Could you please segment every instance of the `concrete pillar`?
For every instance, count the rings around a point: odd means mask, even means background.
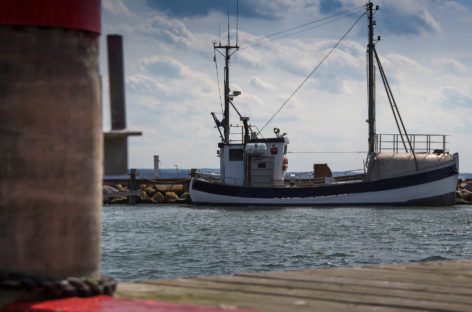
[[[128,136],[142,135],[140,131],[128,131],[126,128],[126,117],[125,86],[124,73],[123,52],[122,35],[107,35],[107,41],[108,68],[109,72],[110,96],[111,124],[111,130],[104,132],[104,149],[105,153],[104,162],[104,169],[105,175],[123,175],[128,173]]]
[[[154,179],[158,179],[159,177],[159,155],[154,155]]]
[[[119,130],[126,129],[126,115],[125,104],[124,71],[123,52],[122,35],[107,35],[107,50],[109,74],[111,119],[111,126],[112,130]]]
[[[98,40],[100,28],[100,0],[37,0],[33,1],[19,0],[12,1],[2,0],[0,4],[0,252],[0,271],[15,272],[44,276],[63,277],[69,276],[98,277],[100,273],[101,206],[102,154],[103,150],[98,57]]]

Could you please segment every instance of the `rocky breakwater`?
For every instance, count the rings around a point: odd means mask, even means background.
[[[146,184],[140,184],[137,191],[136,200],[136,204],[152,204],[175,203],[190,203],[190,197],[188,191],[188,185],[184,183],[184,184],[177,183],[171,184],[157,184],[150,183]],[[126,193],[130,191],[129,187],[121,184],[114,185],[103,185],[103,204],[128,204],[128,199]]]
[[[464,180],[459,178],[456,193],[456,204],[472,204],[472,179],[466,179]]]

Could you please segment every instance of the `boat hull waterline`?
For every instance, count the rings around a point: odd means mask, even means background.
[[[403,176],[367,182],[359,182],[332,184],[319,186],[301,187],[253,187],[235,186],[212,182],[197,178],[193,178],[190,184],[190,194],[192,202],[196,204],[231,205],[296,205],[328,206],[351,205],[424,205],[445,206],[455,204],[455,194],[458,176],[457,163],[444,167]]]

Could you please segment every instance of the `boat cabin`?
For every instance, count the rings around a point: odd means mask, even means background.
[[[287,170],[288,162],[286,156],[287,151],[288,137],[282,136],[271,138],[256,138],[254,136],[245,144],[231,144],[219,143],[220,171],[222,181],[224,184],[244,186],[275,186],[284,184],[285,171]]]

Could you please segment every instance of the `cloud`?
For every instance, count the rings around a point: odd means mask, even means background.
[[[446,72],[460,74],[468,74],[470,69],[469,69],[462,63],[456,59],[448,57],[449,58],[433,58],[432,60],[432,64],[437,68],[442,68],[440,69]]]
[[[184,23],[180,21],[175,19],[171,19],[163,15],[155,15],[154,17],[144,21],[137,29],[141,34],[149,35],[157,37],[161,39],[165,39],[170,42],[182,44],[185,46],[190,46],[195,40],[195,38],[191,31],[188,30]]]
[[[131,12],[128,8],[123,2],[122,0],[103,0],[102,3],[102,7],[104,11],[104,12],[108,13],[112,15],[123,17],[137,17],[137,15]]]
[[[429,12],[425,11],[413,15],[405,14],[399,11],[394,8],[387,7],[384,14],[382,14],[382,22],[378,28],[380,32],[392,33],[398,35],[420,35],[423,31],[428,32],[435,32],[440,29],[439,24],[431,15]]]
[[[204,0],[195,12],[176,12],[177,4],[168,3],[169,9],[157,8],[157,1],[150,7],[146,1],[104,0],[104,29],[124,33],[128,125],[133,129],[144,130],[144,136],[130,141],[130,167],[152,167],[152,154],[160,154],[164,167],[219,167],[215,152],[218,135],[209,112],[221,112],[211,41],[217,38],[218,23],[226,24],[226,1],[222,1],[214,8]],[[472,153],[472,148],[456,139],[472,132],[468,118],[472,113],[472,60],[469,52],[470,42],[457,40],[467,37],[472,21],[465,13],[457,19],[451,19],[451,10],[468,12],[467,3],[442,0],[379,0],[381,9],[376,16],[379,34],[395,34],[379,46],[382,61],[403,117],[409,132],[435,132],[451,134],[457,150],[465,155]],[[366,148],[367,125],[365,121],[367,113],[365,71],[365,27],[357,32],[352,32],[264,130],[264,136],[272,136],[273,126],[289,133],[290,143],[289,150],[340,151],[360,151]],[[334,23],[325,28],[235,52],[230,61],[230,89],[243,91],[234,102],[240,113],[251,118],[250,123],[261,127],[321,60],[345,31],[347,25]],[[262,0],[253,2],[252,13],[241,12],[239,38],[241,46],[248,46],[253,40],[265,38],[259,34],[271,33],[336,12],[363,5],[366,0],[341,0],[333,2],[314,0]],[[289,154],[292,170],[306,170],[315,162],[329,162],[335,171],[360,167],[364,156],[302,155]],[[396,131],[386,97],[378,74],[377,94],[378,132],[389,133]],[[101,51],[101,69],[106,89],[106,55]],[[472,158],[462,157],[461,166],[472,172]],[[222,87],[223,58],[217,54],[220,83]],[[231,110],[232,122],[238,123],[239,118]],[[395,15],[385,25],[385,18],[391,13]],[[240,10],[250,0],[240,0]],[[104,90],[104,103],[109,100]]]
[[[130,91],[140,94],[154,95],[158,95],[163,93],[167,91],[165,85],[158,82],[158,81],[151,77],[140,74],[129,76],[126,79],[126,84]]]
[[[182,75],[182,71],[183,65],[179,62],[169,57],[163,57],[156,56],[148,58],[144,58],[138,61],[141,70],[146,71],[154,75],[159,76],[164,76],[168,78],[180,78]]]
[[[237,12],[240,17],[270,19],[279,18],[291,11],[302,8],[308,10],[315,7],[316,2],[301,0],[261,0],[257,1],[247,0],[240,0],[238,9],[236,6],[236,1],[208,0],[189,1],[187,0],[147,0],[148,5],[155,10],[161,11],[172,17],[184,18],[187,17],[198,17],[205,16],[216,11],[226,15],[229,11],[230,15],[235,17]]]
[[[330,14],[342,8],[343,5],[341,1],[339,0],[322,0],[321,2],[320,0],[320,5],[319,9],[321,13],[326,14]]]
[[[256,77],[251,78],[250,83],[253,87],[265,90],[275,90],[275,87],[269,83],[268,83],[264,81],[259,77],[255,76]]]
[[[467,96],[462,94],[456,89],[449,87],[445,87],[447,88],[442,88],[441,92],[443,96],[443,100],[442,100],[444,107],[459,106],[466,107],[472,110],[472,96]]]

